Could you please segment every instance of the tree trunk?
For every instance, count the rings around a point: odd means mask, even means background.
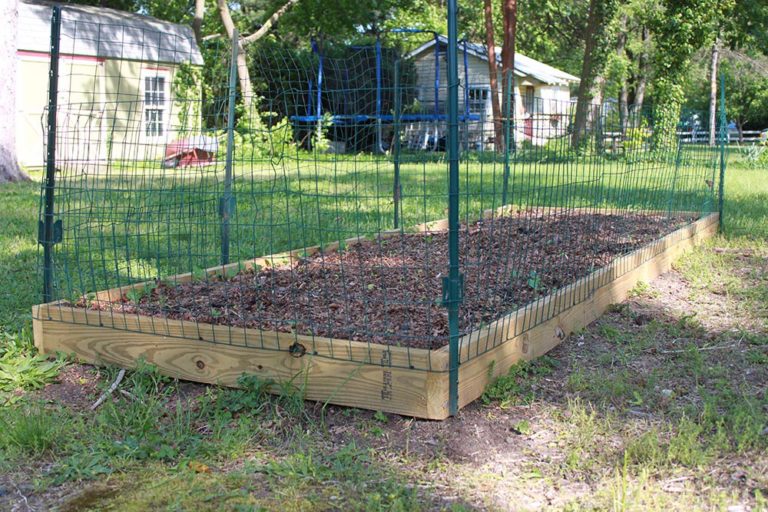
[[[628,128],[629,112],[629,104],[628,100],[629,96],[629,91],[627,85],[623,83],[619,92],[619,96],[618,100],[619,102],[620,130],[622,137],[626,134],[627,126]]]
[[[638,75],[635,90],[634,104],[633,109],[635,113],[635,121],[633,124],[640,126],[640,122],[646,89],[650,68],[647,47],[649,40],[649,32],[647,28],[643,26],[642,33],[642,40],[643,48],[639,56],[638,63]]]
[[[0,183],[12,181],[29,180],[28,176],[21,170],[17,162],[16,143],[16,74],[17,58],[16,54],[17,42],[18,12],[18,0],[3,0],[0,4],[0,19],[5,20],[6,29],[0,31],[0,75],[4,76],[0,83],[0,134]]]
[[[592,89],[590,93],[592,99],[590,105],[588,119],[588,125],[590,125],[595,133],[595,140],[597,149],[602,153],[604,144],[603,133],[604,129],[603,124],[603,111],[604,95],[606,79],[603,75],[598,75],[594,80]]]
[[[719,56],[719,46],[720,42],[718,37],[713,44],[711,52],[710,79],[709,123],[709,146],[715,146],[716,142],[716,118],[717,102],[717,79]]]
[[[510,91],[514,84],[514,70],[517,11],[517,0],[502,0],[503,28],[504,29],[502,53],[501,57],[502,65],[502,73],[503,101],[504,117],[509,111],[511,116],[514,116],[513,111],[515,92],[513,91],[508,96],[507,91]],[[514,122],[514,119],[507,122]]]
[[[192,23],[192,27],[198,47],[202,42],[203,38],[202,33],[202,25],[204,17],[205,9],[205,0],[195,0],[194,17]]]
[[[289,0],[284,4],[268,18],[258,30],[252,34],[243,38],[242,44],[246,45],[257,41],[269,32],[282,15],[283,15],[300,0]]]
[[[247,65],[247,61],[243,46],[237,41],[239,48],[237,59],[238,78],[240,85],[241,93],[244,105],[249,109],[252,102],[252,88],[249,70]],[[217,4],[221,20],[230,41],[232,40],[235,28],[228,6],[227,0],[217,0]]]
[[[291,7],[298,3],[299,0],[289,0],[272,14],[258,30],[250,35],[241,37],[238,43],[240,45],[237,60],[238,75],[243,101],[246,108],[251,106],[253,94],[249,70],[247,64],[247,59],[245,53],[245,47],[249,44],[256,42],[269,32],[281,16],[287,12]],[[227,0],[217,0],[218,10],[227,35],[231,40],[235,28],[228,5]],[[197,3],[204,0],[196,0],[196,9]]]
[[[590,0],[589,10],[585,38],[585,50],[578,92],[577,104],[572,135],[572,146],[577,147],[582,143],[587,130],[588,121],[591,117],[592,105],[596,90],[596,85],[602,85],[597,78],[602,74],[607,58],[606,40],[610,33],[608,28],[616,8],[616,2],[609,0]]]
[[[484,0],[484,7],[487,51],[489,72],[491,102],[494,133],[494,144],[496,152],[504,152],[504,135],[498,86],[498,68],[496,60],[496,55],[492,6],[491,0]]]
[[[625,134],[627,125],[628,113],[628,89],[626,83],[626,77],[623,77],[618,99],[619,115],[619,130],[622,136]],[[625,55],[625,50],[628,37],[626,26],[627,22],[627,15],[623,15],[621,20],[620,29],[617,40],[617,46],[616,50],[618,58],[623,58]]]

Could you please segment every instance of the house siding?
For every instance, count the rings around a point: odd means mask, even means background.
[[[515,121],[515,141],[528,140],[535,144],[544,144],[548,139],[566,134],[570,109],[570,90],[568,86],[545,84],[531,77],[516,77],[514,117]],[[426,51],[415,58],[417,94],[416,95],[425,113],[432,113],[434,108],[435,56],[433,51]],[[467,55],[466,76],[462,51],[459,51],[459,79],[462,85],[459,94],[459,107],[464,110],[464,83],[471,87],[491,87],[488,78],[488,62],[473,55]],[[493,140],[493,115],[489,101],[481,120],[468,123],[465,128],[471,132],[467,137],[476,141],[471,148],[487,149]],[[444,114],[447,97],[447,61],[441,53],[440,62],[440,86],[438,90],[439,112]],[[535,100],[533,110],[529,112],[525,107],[523,98],[527,86],[533,87]],[[503,106],[502,75],[500,69],[498,73],[499,101]]]
[[[550,85],[531,78],[518,76],[516,80],[515,99],[515,141],[529,140],[535,144],[544,144],[548,138],[561,136],[566,133],[570,108],[570,88],[565,85]],[[415,60],[417,92],[418,99],[427,114],[433,111],[434,101],[435,57],[432,49],[417,56]],[[464,84],[473,87],[481,86],[490,88],[490,84],[487,61],[472,55],[467,55],[467,65],[465,74],[463,55],[460,48],[459,57],[459,77],[462,85],[459,93],[460,109],[464,112]],[[470,133],[466,137],[475,141],[471,148],[488,149],[487,145],[492,142],[494,134],[490,102],[488,102],[484,117],[478,122],[471,122],[464,125]],[[440,63],[440,86],[438,90],[439,111],[444,114],[447,97],[447,61],[441,53]],[[535,100],[533,112],[526,111],[523,99],[526,86],[533,86]],[[504,93],[501,89],[502,85],[499,79],[499,98],[502,105]]]
[[[195,126],[182,127],[182,109],[193,110],[190,104],[180,105],[172,100],[173,82],[179,69],[178,65],[71,56],[60,59],[57,119],[58,132],[57,143],[57,158],[66,160],[103,161],[110,159],[139,160],[156,160],[162,157],[165,144],[179,137],[181,133],[199,128],[199,119],[194,119]],[[17,110],[17,132],[19,162],[26,167],[40,167],[45,163],[45,136],[49,59],[48,55],[19,52]],[[144,137],[142,90],[141,86],[142,70],[166,70],[168,78],[167,90],[170,96],[164,136],[151,139]]]

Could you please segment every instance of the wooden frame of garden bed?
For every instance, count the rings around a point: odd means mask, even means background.
[[[35,344],[42,354],[71,353],[83,362],[134,367],[140,359],[155,365],[165,375],[191,381],[234,386],[244,372],[278,382],[290,382],[309,400],[439,420],[449,416],[448,346],[432,350],[399,347],[312,336],[247,329],[73,307],[57,301],[32,307]],[[700,241],[717,233],[719,214],[711,213],[614,261],[579,280],[461,338],[459,376],[459,408],[477,399],[491,380],[504,373],[519,360],[531,360],[548,352],[573,332],[596,320],[611,304],[623,301],[638,281],[648,281],[669,270],[673,261]],[[321,247],[314,247],[208,269],[207,275],[224,275],[257,265],[266,266],[319,252]],[[128,290],[140,288],[147,283],[139,283],[96,293],[96,300],[119,300]],[[418,231],[436,231],[444,229],[442,220],[416,227]],[[512,210],[504,208],[486,212],[486,216],[503,215]],[[191,272],[170,279],[181,282],[193,280]],[[323,251],[337,250],[339,242],[323,247]],[[307,352],[290,350],[299,343]],[[357,238],[345,241],[349,245],[362,240]],[[384,238],[400,231],[381,233]]]

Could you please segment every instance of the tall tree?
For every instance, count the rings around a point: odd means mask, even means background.
[[[0,97],[4,99],[0,103],[0,157],[0,182],[17,181],[29,179],[20,168],[17,161],[16,144],[16,70],[17,60],[16,56],[18,17],[18,0],[4,0],[0,5],[0,19],[4,20],[6,28],[0,32],[0,75],[4,77],[0,84]]]
[[[723,60],[721,68],[725,77],[726,107],[728,117],[735,122],[739,136],[739,141],[743,143],[745,124],[752,122],[765,122],[768,117],[768,65],[768,55],[754,53],[750,54],[724,49],[722,51]]]
[[[650,73],[650,59],[649,55],[650,37],[650,33],[648,27],[643,25],[641,29],[641,47],[638,56],[637,75],[635,83],[633,107],[638,113],[642,111],[644,103],[647,85]]]
[[[504,151],[504,140],[501,109],[499,97],[498,82],[498,67],[496,57],[496,53],[494,31],[492,0],[484,0],[485,40],[487,49],[491,102],[494,131],[495,148],[498,153]]]
[[[684,78],[689,68],[692,56],[701,48],[712,43],[714,36],[712,28],[713,22],[729,9],[731,2],[727,0],[716,2],[712,0],[662,0],[663,9],[656,12],[652,20],[656,49],[653,60],[655,74],[654,85],[655,96],[654,145],[657,149],[667,148],[675,143],[677,126],[684,97]]]
[[[512,89],[514,82],[515,46],[517,22],[517,0],[502,0],[503,30],[503,42],[501,60],[501,64],[503,95],[503,103],[504,115],[512,115],[514,104],[514,94],[508,94]]]
[[[580,79],[572,139],[572,145],[577,148],[583,141],[586,134],[588,121],[593,102],[597,94],[602,101],[601,87],[604,81],[602,74],[604,70],[612,47],[613,21],[618,5],[617,0],[591,0],[585,36],[585,49]]]
[[[288,0],[271,15],[264,23],[261,27],[251,34],[239,38],[237,44],[240,46],[237,55],[237,69],[242,98],[245,105],[249,108],[251,105],[253,97],[253,89],[251,85],[251,80],[246,57],[245,46],[254,43],[266,35],[274,26],[278,19],[286,13],[293,6],[300,0]],[[229,9],[228,0],[217,0],[219,14],[227,36],[232,41],[235,29],[235,24]]]
[[[716,119],[718,83],[718,76],[720,49],[724,46],[730,50],[756,50],[766,53],[768,49],[768,5],[764,2],[742,2],[738,3],[728,3],[726,7],[714,21],[713,31],[718,35],[711,47],[709,72],[710,91],[709,110],[710,124],[709,141],[710,145],[714,145],[716,141]]]
[[[192,23],[192,28],[198,45],[202,44],[203,36],[202,31],[202,27],[205,15],[205,0],[195,0],[195,6],[194,15]]]
[[[620,17],[617,37],[616,50],[616,58],[617,62],[621,63],[621,78],[619,88],[618,100],[619,114],[619,130],[623,135],[626,131],[629,114],[628,97],[629,99],[629,89],[626,78],[627,73],[626,66],[622,65],[626,63],[626,48],[629,36],[627,24],[628,22],[628,15],[624,12]]]
[[[718,87],[717,85],[720,38],[718,36],[712,45],[710,64],[710,87],[709,110],[709,145],[713,147],[716,143],[716,127],[717,97]]]
[[[583,36],[586,26],[588,11],[588,2],[581,0],[517,0],[518,14],[518,22],[516,34],[516,49],[521,53],[576,75],[580,72],[584,45]]]
[[[239,46],[237,54],[237,72],[242,98],[246,107],[250,107],[253,95],[250,74],[247,63],[246,55],[239,38],[236,43]],[[228,4],[228,0],[217,0],[217,5],[219,13],[227,38],[235,44],[233,40],[236,27],[231,15]]]

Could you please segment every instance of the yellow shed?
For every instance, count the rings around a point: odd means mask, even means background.
[[[75,5],[63,5],[61,25],[57,119],[57,158],[94,163],[110,160],[151,160],[159,157],[167,144],[184,134],[199,129],[199,89],[179,100],[175,96],[174,82],[180,74],[203,65],[203,59],[190,27],[163,21],[147,16],[99,7]],[[19,5],[19,25],[17,55],[17,139],[19,163],[28,167],[44,165],[51,24],[53,2],[22,0]]]

